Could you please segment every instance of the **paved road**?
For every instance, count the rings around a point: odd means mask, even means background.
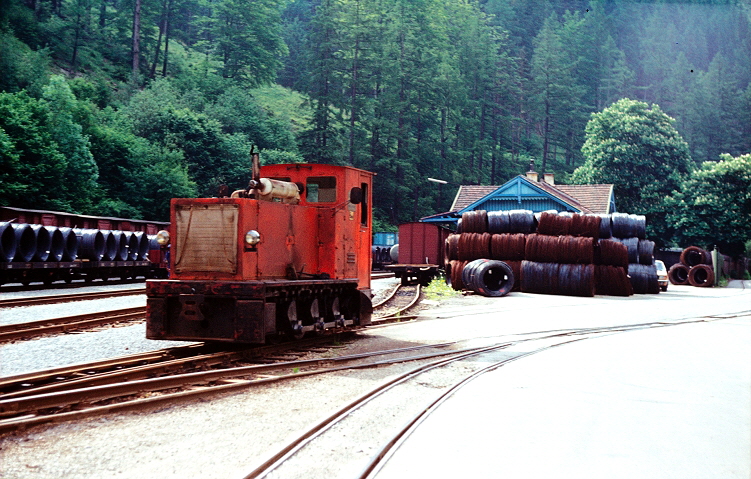
[[[538,297],[536,312],[523,312],[511,304],[499,306],[500,311],[485,311],[486,301],[477,297],[474,305],[455,310],[452,316],[463,315],[468,323],[497,321],[505,325],[501,329],[518,331],[584,325],[668,321],[704,316],[704,322],[627,332],[561,346],[518,360],[480,377],[440,406],[401,446],[377,478],[426,477],[439,478],[460,477],[561,478],[748,479],[751,475],[751,289],[671,288],[668,294],[634,297],[624,301],[597,297],[585,307],[574,298]]]

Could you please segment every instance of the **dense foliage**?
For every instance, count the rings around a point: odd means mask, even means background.
[[[653,238],[669,238],[666,221],[668,207],[665,201],[673,191],[678,190],[691,169],[691,162],[688,146],[675,129],[671,119],[654,104],[651,108],[645,103],[627,99],[623,99],[599,113],[594,114],[586,127],[586,138],[582,150],[586,159],[584,164],[575,170],[571,178],[574,183],[613,184],[619,210],[630,212],[646,214],[649,236]]]
[[[0,0],[0,204],[165,220],[170,196],[213,194],[220,182],[235,188],[247,184],[248,149],[255,144],[265,162],[302,161],[348,164],[377,172],[375,191],[377,229],[449,209],[457,183],[500,184],[525,170],[530,158],[564,182],[578,166],[577,180],[595,181],[595,175],[584,175],[595,153],[586,143],[591,115],[625,105],[618,100],[630,97],[661,132],[666,122],[649,115],[672,117],[670,142],[683,147],[658,159],[659,171],[638,173],[644,186],[650,173],[662,187],[635,195],[628,189],[617,190],[619,210],[653,215],[661,241],[671,240],[663,198],[681,191],[689,157],[696,166],[726,153],[738,158],[751,150],[751,7],[741,0],[653,1],[584,0],[127,0]],[[442,188],[426,181],[429,176],[450,182]],[[643,150],[649,141],[642,138],[633,143]]]
[[[669,201],[671,223],[675,225],[680,244],[695,244],[707,248],[718,246],[723,253],[735,256],[746,252],[746,243],[751,237],[751,154],[734,157],[724,154],[719,162],[705,162],[700,169],[695,170]]]

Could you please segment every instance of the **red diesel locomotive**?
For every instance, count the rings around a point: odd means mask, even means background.
[[[306,332],[370,324],[372,311],[370,298],[372,173],[345,166],[301,164],[268,165],[260,167],[257,154],[253,156],[253,177],[247,188],[230,193],[226,190],[216,198],[172,199],[170,229],[171,279],[147,281],[147,339],[157,339],[264,343],[269,336],[302,337]]]

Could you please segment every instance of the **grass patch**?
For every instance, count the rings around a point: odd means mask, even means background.
[[[460,292],[453,289],[447,284],[443,275],[441,275],[432,280],[430,284],[422,290],[428,300],[439,300],[461,295]]]

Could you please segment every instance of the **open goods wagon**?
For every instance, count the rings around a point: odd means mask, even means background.
[[[110,278],[167,277],[167,250],[157,241],[157,233],[167,228],[168,223],[140,220],[93,216],[41,210],[34,210],[0,206],[0,284],[19,283],[26,285],[36,282],[50,284],[55,281],[70,282],[79,278],[89,282],[95,279],[106,280]]]

